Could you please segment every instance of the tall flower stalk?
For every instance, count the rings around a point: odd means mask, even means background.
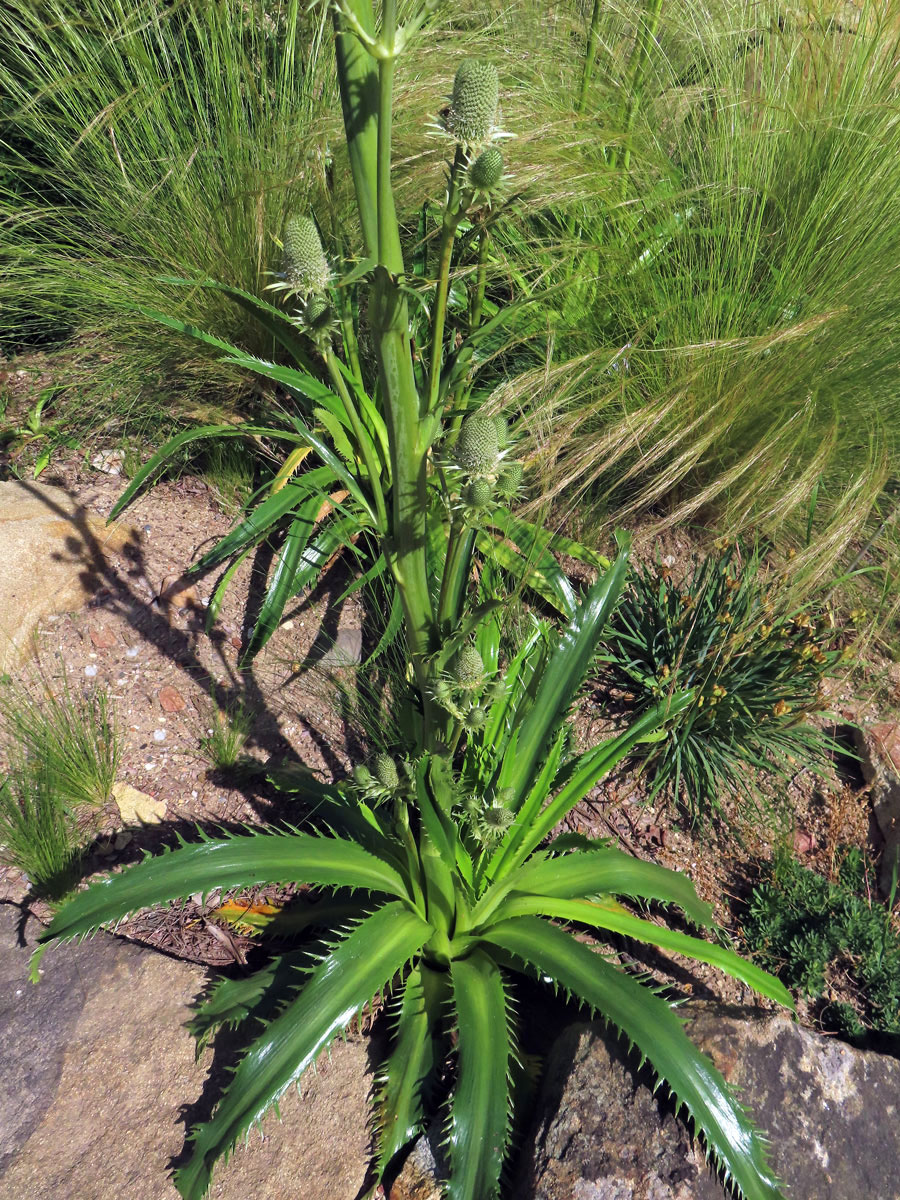
[[[216,555],[240,555],[277,520],[288,522],[265,603],[269,616],[258,645],[292,591],[309,583],[325,555],[364,532],[377,546],[365,575],[389,582],[410,658],[397,686],[393,741],[343,782],[323,782],[302,771],[272,776],[309,808],[302,826],[205,837],[83,890],[57,915],[42,940],[79,938],[137,908],[186,895],[293,882],[305,886],[274,919],[257,923],[290,943],[254,976],[219,982],[199,1008],[192,1027],[202,1040],[225,1023],[247,1032],[249,1045],[211,1119],[192,1131],[192,1153],[174,1177],[183,1200],[202,1200],[214,1166],[377,993],[391,1009],[393,1036],[373,1099],[376,1142],[371,1190],[395,1168],[400,1155],[443,1105],[450,1171],[444,1186],[448,1200],[494,1200],[511,1141],[512,1083],[519,1073],[516,1007],[518,977],[552,982],[620,1028],[689,1112],[714,1161],[747,1200],[776,1200],[781,1195],[759,1137],[717,1070],[692,1045],[669,1004],[622,968],[611,952],[573,937],[567,926],[633,938],[713,964],[780,1003],[791,1004],[781,983],[717,944],[649,921],[615,897],[680,907],[697,926],[711,924],[711,914],[684,876],[632,858],[611,844],[552,833],[603,777],[644,739],[658,739],[693,697],[673,692],[616,737],[573,755],[569,716],[626,579],[630,539],[620,532],[613,563],[518,517],[511,505],[523,478],[505,419],[469,406],[474,349],[505,315],[480,323],[486,299],[487,230],[482,221],[469,303],[448,319],[448,288],[457,230],[491,194],[502,176],[496,69],[476,59],[460,65],[442,127],[453,148],[435,280],[424,280],[417,297],[429,320],[412,313],[391,182],[391,122],[395,62],[436,5],[428,2],[400,25],[395,0],[384,0],[378,26],[370,0],[338,0],[334,12],[338,78],[364,254],[355,266],[311,270],[299,276],[307,293],[289,314],[240,291],[223,289],[262,320],[299,364],[288,369],[245,354],[210,335],[182,329],[232,353],[233,361],[285,387],[298,405],[286,438],[295,445],[255,515],[222,541]],[[557,609],[562,624],[536,613],[520,643],[502,650],[503,568]],[[354,323],[341,292],[362,288],[374,377],[361,370]],[[554,549],[578,553],[598,569],[596,581],[578,593],[559,568]],[[327,531],[315,532],[323,496],[335,517]],[[303,939],[311,928],[329,932],[311,945]]]

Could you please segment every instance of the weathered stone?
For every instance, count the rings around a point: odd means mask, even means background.
[[[30,638],[41,618],[78,608],[96,591],[108,570],[105,555],[121,551],[128,542],[138,543],[138,534],[128,526],[117,524],[107,527],[104,521],[76,504],[62,488],[29,481],[0,482],[0,634],[0,672],[12,669],[28,657]]]
[[[446,1179],[447,1166],[442,1157],[439,1145],[440,1130],[436,1129],[427,1135],[418,1138],[406,1159],[400,1172],[390,1189],[389,1200],[440,1200],[443,1194],[440,1179]],[[441,1160],[441,1167],[437,1166],[436,1157]]]
[[[900,759],[900,726],[893,724],[854,726],[854,741],[864,779],[870,788],[873,813],[885,843],[879,874],[879,884],[885,896],[889,893],[894,869],[900,862],[900,775],[896,764]]]
[[[359,665],[362,659],[362,630],[356,627],[348,626],[339,628],[333,641],[324,636],[315,643],[310,657],[323,669],[345,668]]]
[[[16,945],[17,911],[0,909],[0,1066],[4,1080],[0,1093],[0,1200],[76,1200],[179,1200],[167,1167],[184,1146],[183,1106],[199,1102],[212,1058],[209,1050],[195,1064],[193,1040],[184,1027],[192,1003],[207,983],[205,970],[102,934],[87,942],[52,949],[42,961],[43,979],[37,988],[27,981],[28,960],[38,928],[28,925],[29,947]],[[210,1196],[218,1200],[247,1200],[258,1197],[309,1200],[353,1198],[361,1188],[367,1165],[366,1099],[371,1081],[366,1072],[366,1045],[358,1040],[338,1043],[303,1080],[302,1097],[292,1088],[281,1101],[282,1122],[271,1113],[246,1147],[239,1147],[227,1165],[216,1168]]]
[[[168,714],[172,714],[184,710],[186,706],[186,701],[180,692],[174,687],[167,685],[160,689],[158,693],[158,700],[163,711]]]
[[[846,1200],[854,1195],[871,1200],[895,1200],[900,1194],[900,1061],[805,1031],[781,1014],[759,1016],[742,1010],[697,1004],[681,1011],[690,1015],[688,1034],[710,1056],[770,1138],[770,1157],[792,1200]],[[643,1080],[636,1084],[619,1040],[596,1025],[574,1027],[562,1035],[549,1057],[538,1118],[526,1151],[521,1193],[537,1200],[723,1200],[725,1193],[694,1148],[684,1126]]]

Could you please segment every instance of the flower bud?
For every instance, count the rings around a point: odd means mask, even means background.
[[[388,790],[393,790],[399,787],[399,775],[396,763],[392,757],[386,753],[380,752],[375,756],[373,764],[375,778],[381,786]]]
[[[463,421],[454,450],[456,460],[461,469],[474,476],[491,474],[496,468],[499,458],[499,444],[496,424],[493,419],[475,416],[470,416]]]
[[[521,485],[523,474],[523,464],[519,462],[510,462],[499,476],[497,484],[497,494],[504,499],[510,499],[515,496]]]
[[[447,122],[449,130],[463,145],[485,143],[490,137],[495,124],[499,98],[499,79],[495,66],[477,58],[466,58],[461,63],[455,75],[451,101]]]
[[[493,488],[489,480],[482,477],[476,477],[462,490],[462,500],[469,507],[475,509],[486,509],[493,501]]]
[[[488,193],[496,189],[502,178],[504,166],[503,158],[501,152],[494,147],[489,147],[479,155],[469,169],[468,176],[469,182],[476,190]]]
[[[329,282],[330,272],[315,223],[309,216],[295,215],[286,220],[283,236],[283,270],[287,283],[296,291],[309,294],[323,291]]]
[[[452,661],[451,672],[454,682],[463,687],[481,684],[484,676],[484,663],[475,645],[467,644],[460,649]]]

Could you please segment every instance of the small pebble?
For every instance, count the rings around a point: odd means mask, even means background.
[[[125,652],[127,657],[132,658],[136,658],[139,652],[138,647],[129,647]]]
[[[192,798],[197,798],[198,796],[198,791],[196,790],[192,790],[191,794]]]
[[[162,729],[155,729],[153,735],[153,737],[156,742],[161,742],[165,740],[167,735],[166,730]]]
[[[85,676],[91,678],[95,677],[98,673],[98,667],[92,664],[84,667],[84,672]]]
[[[146,771],[151,771],[155,768],[155,764],[152,762],[147,762],[143,764],[143,769]]]

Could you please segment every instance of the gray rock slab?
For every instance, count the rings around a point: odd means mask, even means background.
[[[792,1200],[896,1200],[900,1195],[900,1062],[891,1057],[857,1049],[800,1028],[784,1015],[757,1016],[742,1010],[697,1005],[690,1009],[689,1034],[712,1058],[770,1138],[770,1157]],[[724,1200],[725,1192],[708,1169],[682,1124],[643,1082],[636,1083],[620,1041],[598,1025],[574,1026],[563,1034],[549,1057],[538,1118],[526,1150],[521,1192],[538,1200]]]
[[[26,947],[16,943],[17,909],[0,907],[0,1114],[0,1200],[178,1200],[167,1165],[184,1147],[183,1106],[194,1104],[202,1094],[212,1058],[209,1050],[195,1063],[193,1040],[184,1027],[194,1001],[208,981],[205,970],[102,934],[86,942],[52,949],[43,959],[41,984],[28,983],[28,961],[39,928],[28,925]],[[368,1158],[367,1099],[370,1086],[365,1041],[339,1042],[303,1080],[302,1094],[291,1088],[280,1105],[282,1121],[273,1112],[214,1176],[210,1196],[218,1200],[352,1200],[363,1183]]]
[[[0,672],[13,669],[28,657],[31,636],[41,618],[79,608],[96,590],[106,569],[106,555],[122,550],[129,541],[137,546],[138,534],[125,524],[106,525],[103,519],[80,507],[64,489],[31,481],[2,481],[0,489]]]

